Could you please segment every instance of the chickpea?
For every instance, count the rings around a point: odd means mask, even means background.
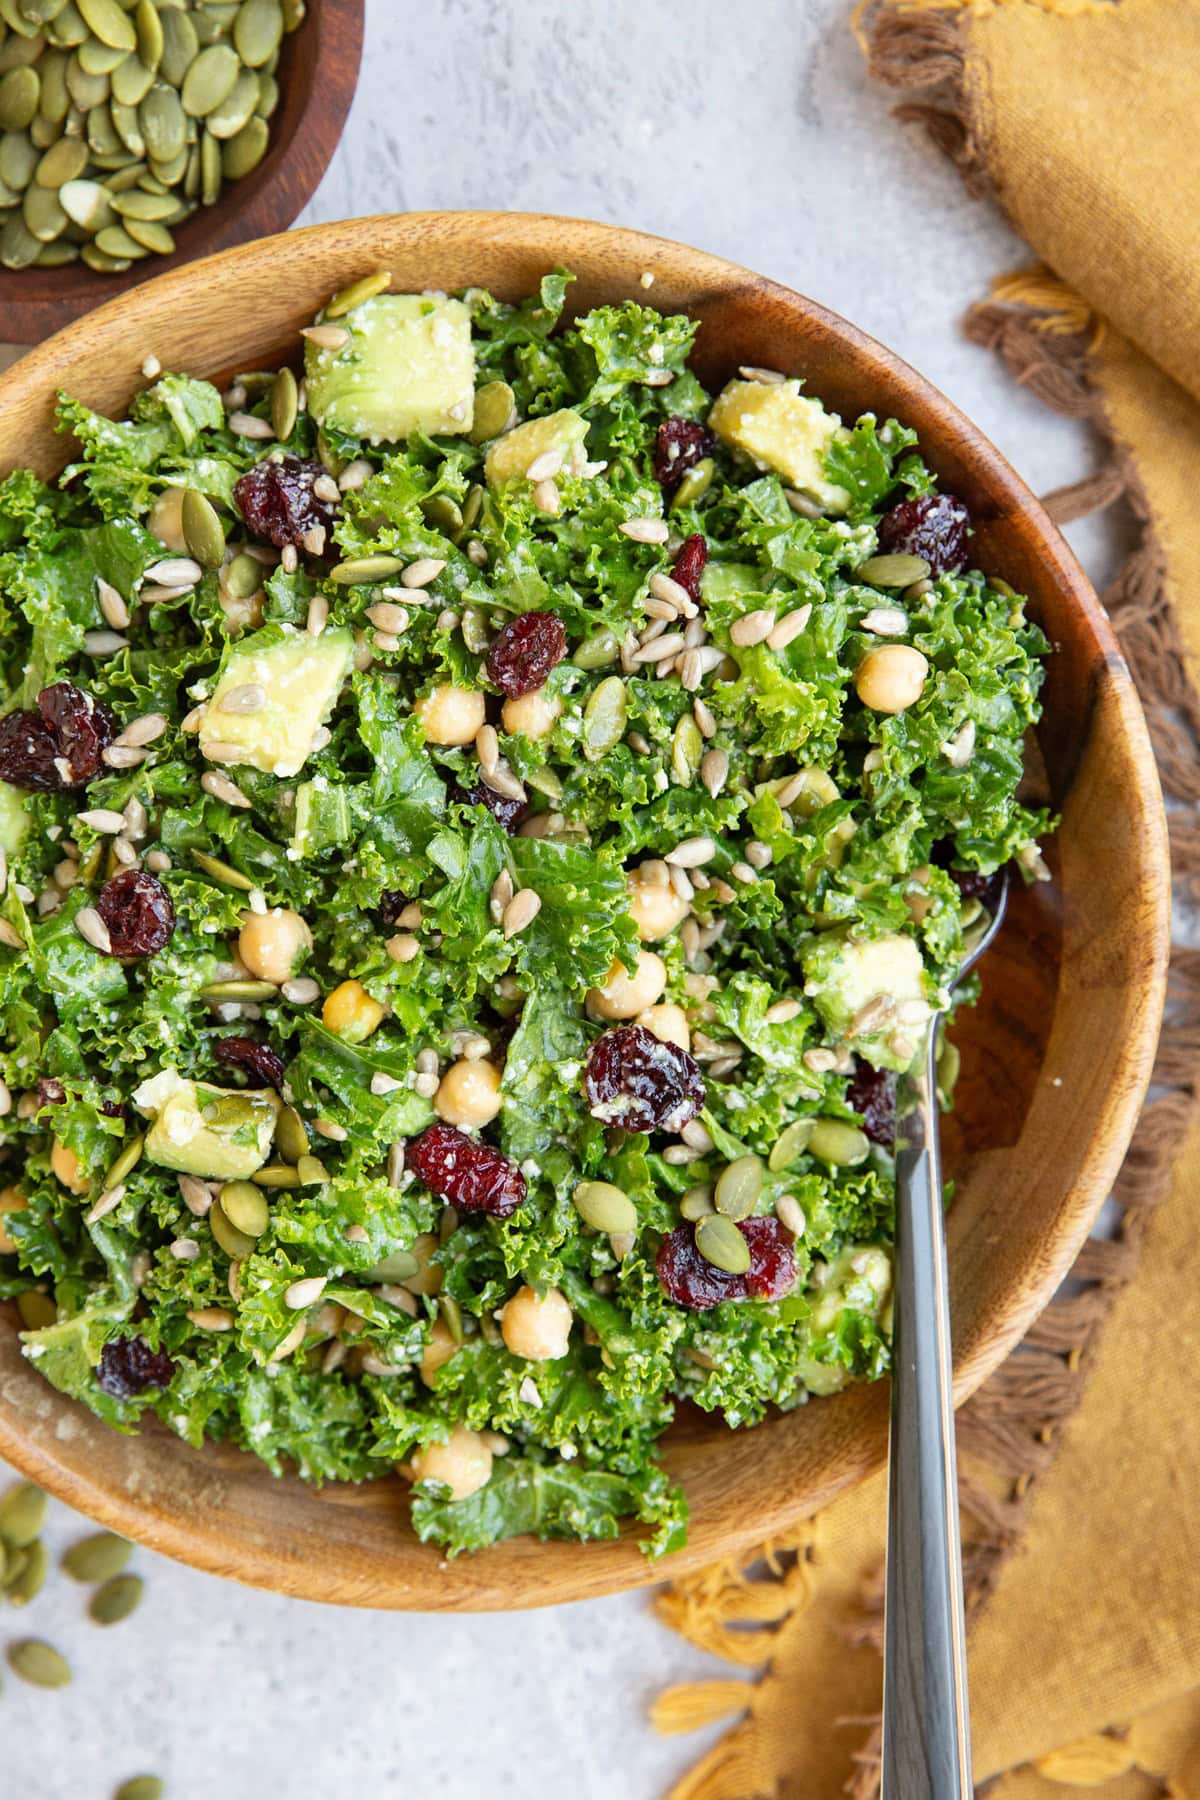
[[[325,999],[322,1011],[322,1020],[326,1027],[348,1042],[361,1043],[371,1036],[385,1017],[385,1007],[370,995],[361,982],[353,979],[340,983]]]
[[[505,1345],[516,1356],[528,1361],[540,1362],[556,1360],[567,1354],[574,1315],[570,1303],[559,1289],[551,1288],[540,1298],[531,1286],[526,1285],[510,1298],[502,1310],[500,1325]]]
[[[550,732],[563,710],[561,699],[552,695],[548,696],[544,687],[517,697],[506,700],[502,708],[502,725],[507,734],[522,734],[533,740],[539,739]]]
[[[459,1348],[443,1319],[439,1317],[433,1323],[421,1358],[420,1369],[421,1377],[426,1386],[433,1387],[433,1377],[439,1369],[451,1360]]]
[[[485,720],[485,695],[479,691],[466,689],[447,684],[436,687],[417,705],[415,710],[427,741],[444,746],[464,746],[473,742]]]
[[[648,1008],[637,1016],[636,1022],[652,1032],[661,1041],[671,1043],[690,1052],[691,1042],[688,1018],[682,1007],[673,1003],[661,1003]]]
[[[587,1010],[592,1017],[599,1019],[631,1019],[656,1004],[665,989],[667,978],[666,968],[658,954],[643,950],[638,953],[636,969],[632,977],[618,960],[613,962],[604,985],[590,990],[586,997]]]
[[[627,877],[628,907],[641,940],[651,942],[660,941],[677,928],[689,911],[690,903],[679,896],[670,884],[662,885],[651,883],[642,877],[639,870],[635,868]]]
[[[10,1185],[0,1190],[0,1254],[6,1255],[15,1253],[17,1246],[4,1225],[4,1216],[24,1209],[28,1203],[26,1197],[17,1186]]]
[[[445,1444],[431,1444],[415,1453],[410,1460],[415,1480],[435,1480],[446,1483],[453,1500],[465,1500],[485,1485],[492,1473],[493,1453],[480,1434],[458,1424]]]
[[[503,1103],[500,1090],[501,1074],[496,1065],[484,1059],[474,1060],[461,1059],[450,1066],[442,1078],[433,1100],[434,1107],[440,1118],[453,1125],[480,1129],[500,1112]]]
[[[864,705],[877,712],[892,714],[903,712],[920,698],[929,670],[927,659],[921,652],[910,646],[891,644],[870,650],[859,665],[855,675],[855,688]]]
[[[149,530],[167,549],[176,554],[188,555],[188,548],[182,524],[182,509],[185,490],[177,487],[168,487],[157,499],[147,522]]]
[[[50,1158],[51,1169],[60,1183],[73,1194],[84,1195],[88,1193],[90,1184],[88,1177],[83,1173],[77,1154],[55,1138],[52,1146]]]
[[[420,1233],[409,1247],[419,1266],[417,1273],[402,1280],[399,1285],[414,1295],[433,1296],[440,1291],[444,1281],[444,1267],[431,1260],[441,1245],[437,1233]]]
[[[291,908],[274,908],[262,913],[244,912],[238,942],[238,954],[251,976],[280,985],[291,977],[301,951],[312,949],[312,934],[305,920]]]

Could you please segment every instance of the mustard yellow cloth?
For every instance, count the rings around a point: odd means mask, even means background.
[[[1200,1050],[1200,957],[1184,954],[1178,964],[1155,1096],[1121,1179],[1124,1222],[1117,1242],[1084,1251],[1081,1296],[1059,1300],[961,1420],[976,1776],[992,1800],[1051,1800],[1077,1790],[1122,1800],[1165,1794],[1200,1799],[1200,1140],[1193,1107]],[[876,75],[901,93],[901,116],[922,122],[976,191],[1002,206],[1041,262],[1001,282],[967,327],[1051,406],[1094,419],[1109,443],[1108,463],[1079,491],[1055,497],[1060,517],[1122,497],[1139,521],[1141,540],[1106,599],[1142,692],[1172,810],[1177,874],[1195,890],[1200,877],[1200,11],[1199,0],[874,0],[857,16]],[[654,1709],[659,1728],[678,1731],[726,1715],[737,1722],[676,1790],[674,1800],[830,1800],[847,1790],[864,1800],[877,1789],[878,1611],[870,1606],[885,1542],[882,1478],[848,1494],[771,1551],[774,1564],[710,1570],[669,1590],[658,1603],[666,1621],[742,1668],[728,1679],[670,1691]]]

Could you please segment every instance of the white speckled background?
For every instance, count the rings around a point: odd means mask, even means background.
[[[1082,428],[1053,418],[955,330],[964,308],[1025,251],[989,208],[967,200],[952,169],[918,135],[890,120],[885,96],[868,89],[848,25],[849,0],[599,0],[368,0],[363,76],[344,142],[304,222],[393,209],[482,207],[556,211],[630,224],[717,251],[814,295],[893,347],[960,403],[1039,491],[1076,478],[1089,464]],[[236,1588],[138,1551],[133,1566],[147,1577],[147,1597],[135,1619],[103,1634],[86,1620],[84,1594],[59,1575],[27,1614],[0,1611],[0,1644],[31,1630],[61,1646],[77,1669],[73,1688],[52,1694],[21,1687],[6,1670],[0,1706],[0,1800],[108,1800],[120,1779],[141,1771],[163,1774],[171,1800],[274,1800],[275,1795],[337,1795],[339,1800],[453,1800],[568,1790],[574,1800],[652,1800],[692,1763],[705,1739],[657,1740],[644,1721],[647,1700],[662,1684],[725,1671],[656,1625],[644,1594],[512,1617],[388,1616],[322,1608]],[[1096,580],[1103,580],[1112,550],[1101,527],[1072,534]],[[55,1504],[48,1535],[56,1553],[86,1527]]]

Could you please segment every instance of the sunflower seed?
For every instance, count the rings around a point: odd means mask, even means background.
[[[766,641],[769,649],[777,651],[787,647],[806,627],[812,612],[812,604],[808,603],[785,615],[769,634]]]
[[[85,1216],[85,1224],[94,1224],[112,1212],[121,1203],[126,1191],[123,1184],[118,1184],[101,1195]]]
[[[748,613],[736,620],[730,628],[729,635],[731,643],[738,647],[751,647],[765,641],[775,628],[776,616],[772,609],[760,609]]]
[[[666,542],[671,532],[666,522],[660,518],[644,517],[636,517],[623,522],[619,528],[622,533],[635,542],[647,544],[661,544]]]
[[[907,632],[909,622],[906,614],[901,608],[887,607],[878,607],[870,610],[863,617],[860,623],[863,630],[876,635],[892,637],[902,636]]]
[[[772,369],[751,365],[741,365],[739,369],[739,374],[744,380],[763,385],[782,385],[787,378],[780,372]]]
[[[72,1679],[70,1666],[58,1651],[44,1641],[29,1639],[10,1645],[7,1651],[7,1660],[14,1673],[26,1683],[46,1688],[58,1688],[68,1685]]]
[[[350,341],[351,335],[349,330],[341,326],[325,324],[320,324],[302,328],[300,335],[319,349],[334,351],[340,350]]]
[[[637,664],[652,664],[672,659],[685,649],[685,640],[681,633],[667,633],[647,643],[643,642],[634,653],[633,661]]]
[[[186,1312],[186,1316],[197,1329],[215,1333],[221,1333],[232,1329],[235,1322],[232,1314],[227,1309],[219,1307],[207,1307]]]
[[[518,891],[505,907],[501,922],[504,935],[507,940],[524,931],[532,922],[541,908],[541,897],[532,889],[526,888]]]
[[[561,495],[556,482],[552,479],[543,479],[534,485],[532,491],[533,504],[538,511],[549,516],[557,515],[561,505]]]
[[[697,836],[680,842],[673,850],[666,855],[665,860],[670,865],[686,869],[691,869],[701,867],[713,859],[716,853],[716,846],[713,839],[707,836]]]
[[[747,862],[754,868],[761,871],[770,865],[773,859],[773,854],[769,846],[757,840],[753,840],[747,845],[745,854]]]
[[[118,633],[110,630],[93,630],[85,633],[83,643],[84,653],[96,657],[110,655],[128,647],[128,640]]]
[[[201,777],[200,782],[201,788],[216,799],[233,807],[249,809],[251,802],[238,786],[227,776],[218,771],[206,771]],[[217,746],[210,746],[210,753],[217,754]]]
[[[73,923],[76,930],[89,944],[106,955],[112,955],[111,939],[108,928],[100,914],[92,907],[83,907],[74,916]]]
[[[234,714],[252,714],[262,710],[266,703],[266,689],[259,683],[249,683],[237,686],[226,691],[216,704],[214,710]]]
[[[271,423],[254,415],[240,411],[230,414],[228,421],[230,429],[240,436],[258,440],[271,440],[275,434]]]
[[[421,589],[426,587],[442,573],[446,566],[444,560],[433,558],[422,558],[411,563],[401,571],[400,580],[405,589]]]
[[[806,1215],[798,1202],[793,1196],[784,1194],[776,1199],[774,1208],[776,1217],[793,1238],[802,1237],[806,1228]]]
[[[294,1310],[303,1310],[316,1302],[324,1291],[328,1278],[324,1276],[315,1276],[301,1279],[293,1283],[285,1290],[284,1299],[288,1308]]]
[[[957,733],[941,746],[943,755],[952,766],[958,768],[966,766],[973,756],[976,740],[976,727],[973,720],[967,720]]]
[[[716,797],[722,790],[727,780],[729,769],[729,755],[722,749],[710,749],[704,755],[700,764],[700,778],[703,785],[712,797]]]
[[[125,825],[124,813],[105,808],[97,808],[75,814],[77,822],[98,833],[105,834],[113,834],[121,832]]]

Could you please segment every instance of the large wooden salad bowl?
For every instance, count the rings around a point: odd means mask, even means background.
[[[120,417],[150,350],[168,367],[208,376],[263,365],[294,351],[297,330],[346,278],[386,264],[400,290],[483,284],[515,299],[558,262],[576,271],[571,309],[634,296],[700,319],[697,365],[712,386],[744,362],[785,368],[849,418],[868,408],[916,426],[929,462],[974,512],[978,563],[1026,594],[1053,643],[1040,744],[1061,824],[1051,852],[1056,881],[1014,896],[1009,923],[983,969],[984,1001],[959,1027],[964,1071],[947,1145],[958,1185],[949,1223],[957,1395],[966,1398],[1014,1346],[1066,1273],[1118,1170],[1150,1075],[1163,1003],[1168,936],[1168,854],[1158,783],[1139,703],[1109,623],[1065,542],[1003,458],[946,399],[891,353],[815,303],[731,264],[677,244],[603,225],[523,214],[417,214],[326,225],[244,246],[163,275],[78,321],[22,360],[0,380],[0,472],[26,464],[49,476],[67,459],[51,416],[58,387]],[[121,1436],[45,1383],[21,1358],[13,1309],[0,1309],[0,1455],[102,1523],[202,1569],[311,1599],[387,1608],[490,1609],[548,1604],[626,1588],[751,1545],[876,1468],[886,1454],[887,1384],[859,1388],[739,1433],[697,1416],[680,1420],[666,1441],[666,1462],[687,1488],[692,1516],[689,1548],[657,1569],[643,1561],[634,1528],[610,1544],[511,1542],[451,1563],[412,1536],[400,1481],[316,1491],[233,1450],[189,1448],[157,1425],[138,1437]],[[644,270],[656,277],[648,296],[638,282]]]

